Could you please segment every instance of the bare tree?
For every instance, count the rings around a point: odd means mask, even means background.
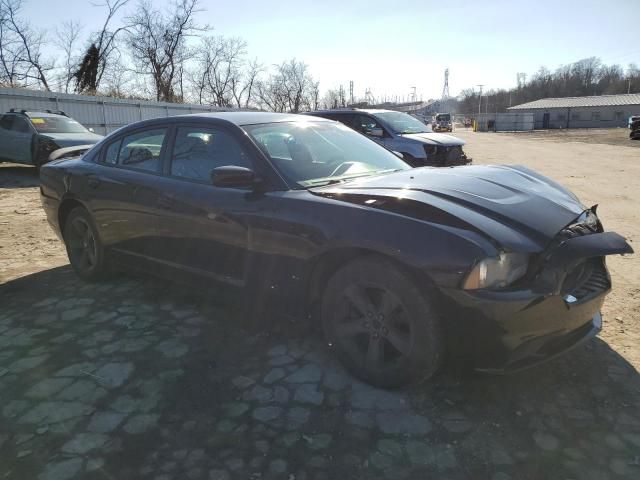
[[[264,68],[258,61],[256,58],[248,63],[241,77],[236,79],[232,79],[232,89],[237,108],[252,108],[254,89],[259,75],[263,72]]]
[[[53,62],[42,55],[42,48],[46,41],[44,31],[37,31],[32,28],[29,23],[20,18],[20,12],[23,6],[23,0],[0,0],[0,49],[2,53],[1,61],[3,70],[3,76],[7,76],[9,84],[14,85],[21,83],[26,86],[30,86],[34,82],[46,90],[50,90],[48,74],[54,67]]]
[[[118,50],[109,60],[109,67],[105,71],[101,83],[101,93],[107,96],[119,98],[128,98],[139,97],[140,93],[133,85],[133,76],[131,70],[126,67],[126,60]]]
[[[0,84],[12,87],[20,86],[22,79],[21,70],[21,60],[23,47],[16,37],[10,26],[4,2],[0,2]]]
[[[308,70],[308,66],[303,62],[293,59],[275,66],[275,72],[270,75],[267,79],[257,82],[258,97],[263,106],[270,110],[277,112],[288,112],[297,113],[301,111],[312,103],[310,99],[313,95],[312,91],[315,85],[313,79]]]
[[[121,32],[126,30],[128,26],[122,26],[114,30],[110,30],[110,24],[119,10],[127,4],[131,0],[105,0],[105,3],[95,5],[100,6],[107,7],[107,14],[101,30],[94,33],[91,37],[90,42],[78,66],[73,75],[76,81],[76,91],[93,93],[97,92],[103,77],[109,65],[110,60],[117,48],[116,38]]]
[[[79,21],[70,20],[63,23],[60,27],[56,29],[54,44],[63,52],[61,69],[62,69],[59,80],[60,87],[65,93],[69,93],[70,88],[79,60],[79,55],[76,47],[82,28]]]
[[[232,106],[238,92],[246,50],[246,42],[238,38],[227,38],[220,36],[204,37],[194,52],[196,63],[195,71],[192,75],[192,82],[196,90],[199,103],[205,103],[223,107]]]
[[[133,58],[136,63],[138,73],[151,76],[157,100],[172,101],[176,100],[176,86],[180,79],[180,68],[193,54],[186,45],[186,39],[203,31],[207,27],[201,28],[196,24],[194,17],[197,12],[198,0],[177,0],[172,6],[170,11],[162,12],[154,8],[148,0],[141,0],[138,4],[136,12],[129,18],[130,28],[128,38],[128,45]]]
[[[338,108],[339,104],[340,96],[340,91],[337,89],[328,89],[325,94],[322,102],[325,109],[331,109]]]

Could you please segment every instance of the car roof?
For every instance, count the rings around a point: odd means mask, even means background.
[[[67,115],[63,115],[52,112],[29,111],[23,110],[19,110],[21,111],[6,112],[5,115],[15,114],[18,115],[24,115],[30,117],[60,117],[69,118],[65,116]]]
[[[258,112],[248,111],[230,111],[228,112],[217,112],[183,115],[177,116],[181,118],[191,117],[204,118],[213,118],[225,120],[240,126],[247,125],[267,123],[284,122],[309,121],[309,117],[303,115],[284,113]],[[324,119],[318,118],[317,121],[329,121]]]
[[[382,109],[374,109],[352,108],[346,108],[342,109],[336,109],[320,110],[306,113],[313,115],[330,114],[350,114],[362,112],[371,114],[380,113],[391,113],[396,111],[392,110]],[[405,112],[396,112],[398,113],[403,113]]]

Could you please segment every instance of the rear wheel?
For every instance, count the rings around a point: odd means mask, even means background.
[[[355,260],[338,270],[330,280],[323,296],[322,309],[322,320],[327,340],[347,369],[358,378],[380,387],[394,387],[426,379],[436,372],[442,362],[444,341],[439,320],[432,302],[419,290],[411,277],[391,262],[381,258],[366,257]]]
[[[63,232],[68,257],[72,267],[75,271],[83,280],[92,282],[101,280],[108,276],[108,271],[105,266],[104,255],[104,249],[100,240],[94,223],[88,212],[83,207],[76,207],[69,214],[66,220]]]

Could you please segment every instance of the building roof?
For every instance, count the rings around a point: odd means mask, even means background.
[[[597,96],[572,97],[558,98],[546,98],[510,107],[509,110],[543,109],[558,108],[589,107],[614,106],[640,105],[640,94],[636,93],[632,94],[605,95]]]

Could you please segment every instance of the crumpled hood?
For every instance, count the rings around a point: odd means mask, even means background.
[[[49,139],[56,143],[61,148],[70,146],[92,144],[99,142],[103,137],[99,135],[89,132],[83,133],[53,133],[41,134],[40,137],[44,139]]]
[[[310,191],[315,194],[390,211],[423,220],[476,230],[482,232],[507,248],[519,251],[540,251],[563,228],[571,223],[586,209],[572,193],[552,180],[521,166],[478,166],[435,168],[425,167],[383,175],[353,180],[340,184],[316,188]]]
[[[431,133],[422,133],[406,134],[402,134],[401,137],[415,140],[424,143],[432,145],[455,146],[461,146],[467,143],[463,140],[453,136],[440,133],[433,132]]]

